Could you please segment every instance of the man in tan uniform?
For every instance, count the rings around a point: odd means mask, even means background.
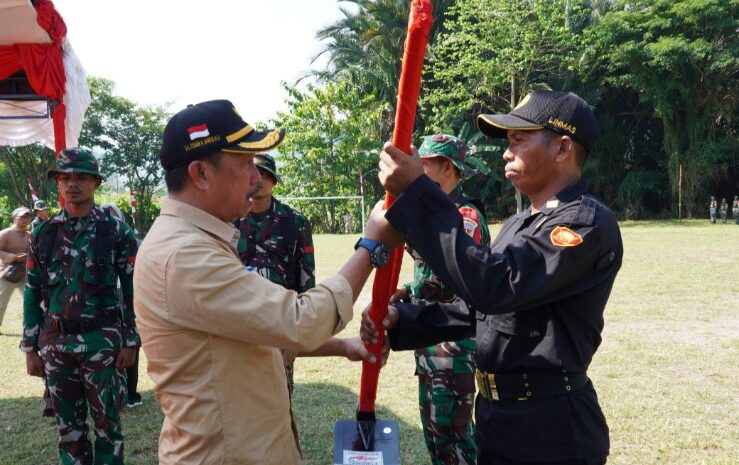
[[[28,231],[28,226],[32,219],[32,213],[27,207],[18,207],[12,213],[12,220],[13,224],[9,227],[0,231],[0,277],[4,274],[7,268],[15,264],[25,264],[30,233]],[[21,293],[26,280],[22,278],[16,282],[12,282],[4,278],[0,278],[0,326],[2,324],[9,300],[15,290],[19,290]]]
[[[239,233],[230,223],[249,212],[260,176],[253,162],[255,153],[275,148],[283,139],[285,130],[258,131],[243,121],[229,101],[217,100],[191,106],[174,115],[165,128],[160,156],[169,192],[157,219],[140,247],[134,275],[134,305],[149,372],[155,383],[155,394],[165,416],[159,443],[159,464],[287,465],[303,463],[291,429],[287,384],[280,349],[309,352],[319,347],[352,318],[352,306],[373,266],[382,266],[386,248],[379,243],[388,232],[378,227],[381,210],[374,211],[365,231],[370,247],[357,249],[338,273],[300,295],[245,269],[236,252]]]

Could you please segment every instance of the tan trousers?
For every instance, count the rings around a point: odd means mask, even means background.
[[[12,295],[17,288],[22,294],[25,283],[25,279],[21,279],[18,283],[13,283],[5,279],[0,278],[0,325],[2,325],[7,306]]]

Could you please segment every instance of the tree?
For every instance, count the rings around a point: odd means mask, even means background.
[[[588,10],[584,2],[575,0],[535,0],[523,2],[516,0],[473,0],[456,3],[449,11],[450,19],[431,50],[422,105],[423,113],[432,125],[458,127],[462,124],[471,122],[480,112],[506,112],[513,108],[524,95],[534,88],[550,88],[555,82],[566,88],[572,81],[579,56],[580,32],[587,20]],[[515,195],[518,212],[523,207],[520,193],[516,191]]]
[[[320,56],[328,56],[326,69],[313,71],[313,75],[323,83],[328,83],[340,77],[358,87],[365,94],[373,96],[376,103],[381,104],[383,111],[379,114],[380,140],[389,140],[393,126],[398,83],[400,75],[404,41],[406,37],[410,2],[406,0],[349,0],[356,8],[341,8],[343,18],[316,33],[316,38],[326,43],[313,60],[314,64]],[[433,0],[434,21],[428,42],[433,43],[434,38],[439,31],[443,30],[445,12],[453,1],[447,0]]]
[[[363,95],[354,87],[343,80],[320,88],[308,84],[305,91],[286,85],[288,109],[287,113],[279,113],[275,124],[289,128],[288,136],[278,149],[279,153],[277,160],[283,183],[277,185],[276,194],[280,196],[336,196],[359,195],[360,177],[368,182],[368,196],[370,200],[378,198],[380,194],[379,186],[368,173],[376,171],[377,157],[372,155],[377,154],[380,148],[377,122],[380,109],[371,96]],[[335,202],[300,203],[300,209],[311,221],[316,231],[335,232],[341,228],[344,211],[339,211]],[[352,212],[355,219],[360,217],[359,206],[354,206]]]
[[[0,177],[0,191],[8,197],[11,203],[31,207],[33,203],[28,183],[29,179],[40,198],[51,203],[56,203],[57,193],[55,184],[47,180],[47,171],[53,167],[55,162],[55,155],[53,151],[39,144],[26,145],[28,146],[14,147],[0,146],[0,172],[4,172]]]
[[[615,4],[610,12],[602,17],[588,34],[588,43],[592,44],[587,55],[591,73],[602,75],[605,83],[620,89],[632,89],[643,103],[651,104],[663,127],[667,169],[673,202],[677,198],[679,164],[684,166],[686,202],[689,212],[697,213],[697,207],[710,193],[710,189],[732,178],[726,185],[735,186],[737,177],[737,130],[734,119],[739,91],[737,80],[739,69],[739,42],[735,39],[738,26],[739,1],[735,0],[633,0]]]
[[[92,102],[88,110],[80,139],[81,145],[92,147],[102,153],[101,162],[101,170],[107,174],[117,174],[124,177],[128,185],[135,193],[137,205],[137,227],[143,234],[148,230],[158,212],[158,204],[156,198],[161,190],[163,175],[158,156],[161,145],[161,135],[170,116],[163,106],[154,106],[142,107],[125,98],[114,95],[114,82],[105,79],[92,77],[87,80],[90,87]]]
[[[563,81],[563,89],[574,75],[579,57],[580,39],[579,32],[587,14],[584,2],[572,0],[535,0],[523,2],[515,0],[472,0],[458,3],[450,8],[450,20],[432,48],[426,75],[426,92],[423,99],[424,112],[434,125],[458,125],[485,111],[508,111],[529,91],[536,88],[546,88],[558,80]]]

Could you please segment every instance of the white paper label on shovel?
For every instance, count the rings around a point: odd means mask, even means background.
[[[343,450],[343,463],[338,465],[383,465],[383,457],[381,451],[359,451]]]

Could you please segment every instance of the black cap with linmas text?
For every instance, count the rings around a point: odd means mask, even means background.
[[[508,114],[480,114],[477,121],[480,131],[493,138],[506,138],[507,130],[532,130],[547,129],[571,137],[589,152],[599,136],[599,130],[595,116],[588,104],[582,98],[571,92],[548,91],[538,90],[530,93]]]
[[[281,128],[262,131],[257,130],[243,120],[229,100],[212,100],[189,106],[172,117],[164,129],[162,146],[159,154],[162,167],[168,171],[187,165],[193,161],[221,151],[228,153],[255,153],[273,149],[281,143],[285,135],[285,130]]]

